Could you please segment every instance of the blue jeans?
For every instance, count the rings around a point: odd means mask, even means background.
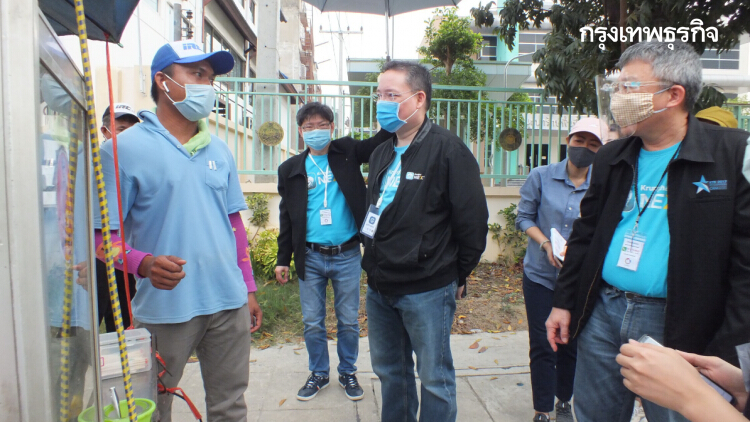
[[[646,333],[659,343],[663,343],[666,302],[662,299],[647,298],[641,297],[627,298],[623,292],[610,286],[603,286],[593,310],[591,317],[578,338],[578,356],[574,387],[575,395],[574,407],[577,420],[581,422],[598,422],[602,421],[627,422],[631,420],[635,395],[623,385],[623,378],[620,373],[620,366],[615,360],[621,345],[632,339],[638,339]],[[679,422],[688,421],[678,413],[642,399],[644,411],[649,422]]]
[[[325,255],[306,248],[305,267],[305,280],[299,279],[300,298],[304,327],[304,336],[309,357],[309,370],[316,374],[328,376],[330,367],[328,351],[327,334],[325,325],[326,309],[326,289],[330,278],[334,291],[334,306],[337,319],[337,350],[339,359],[338,374],[355,374],[359,345],[359,333],[358,316],[360,296],[361,260],[360,247],[333,256]]]
[[[524,272],[523,277],[523,289],[529,332],[530,352],[529,350],[533,406],[535,411],[548,413],[554,411],[555,397],[564,402],[570,401],[573,394],[574,380],[576,364],[576,350],[577,340],[572,340],[566,345],[559,344],[557,352],[553,351],[547,339],[545,323],[551,311],[554,291],[540,284],[533,282]]]
[[[445,287],[423,293],[388,297],[368,288],[366,305],[368,317],[368,330],[372,368],[381,381],[382,405],[381,420],[387,422],[417,422],[417,411],[419,406],[412,353],[417,353],[417,371],[420,377],[422,405],[419,420],[425,422],[455,422],[457,413],[455,371],[450,346],[450,334],[456,307],[455,296],[458,283],[454,282]]]

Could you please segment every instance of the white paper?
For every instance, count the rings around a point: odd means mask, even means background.
[[[562,236],[555,228],[551,228],[551,232],[550,241],[552,245],[553,251],[553,255],[562,262],[564,259],[564,253],[566,246],[566,240]]]

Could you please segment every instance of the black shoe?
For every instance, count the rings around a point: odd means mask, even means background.
[[[297,399],[303,401],[307,401],[313,399],[318,393],[321,390],[329,385],[329,378],[319,375],[315,375],[313,372],[308,378],[304,386],[299,390],[297,395]]]
[[[363,390],[360,386],[357,379],[355,374],[349,374],[345,375],[339,375],[339,383],[341,387],[345,389],[345,393],[348,398],[354,401],[360,400],[363,398],[364,394]]]
[[[572,408],[569,402],[558,401],[555,407],[556,415],[556,419],[554,419],[558,422],[572,422],[574,421],[572,413]]]
[[[549,416],[542,413],[537,413],[539,414],[536,414],[532,421],[533,422],[550,422],[550,420]]]

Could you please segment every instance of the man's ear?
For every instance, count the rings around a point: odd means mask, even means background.
[[[102,134],[105,138],[107,138],[107,134],[105,133],[105,129],[108,133],[108,128],[107,130],[106,126],[101,126],[100,130]]]
[[[669,107],[673,107],[678,105],[684,103],[685,98],[686,96],[686,92],[684,87],[679,85],[673,85],[667,92],[669,93],[670,97],[666,106]]]
[[[418,104],[418,108],[420,108],[420,109],[425,106],[426,102],[426,93],[422,92],[424,91],[419,91],[417,95]]]
[[[166,85],[166,80],[168,79],[164,73],[160,71],[154,75],[154,82],[158,89],[165,92],[169,92],[169,90]]]

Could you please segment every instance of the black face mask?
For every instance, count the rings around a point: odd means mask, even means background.
[[[589,167],[593,162],[596,153],[585,147],[568,147],[567,152],[568,157],[572,164],[579,168]]]

